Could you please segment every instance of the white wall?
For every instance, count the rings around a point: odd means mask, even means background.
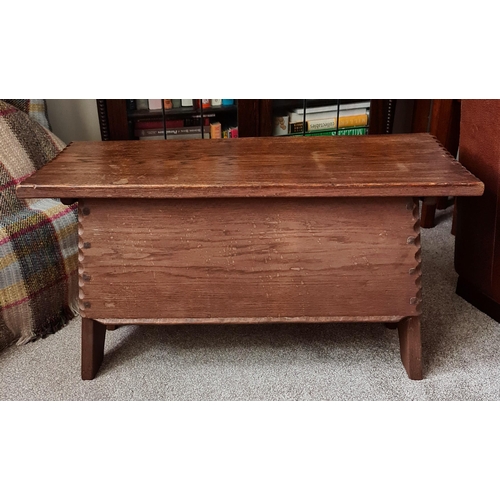
[[[46,99],[49,120],[54,134],[56,135],[67,144],[73,141],[101,141],[101,136],[98,118],[96,99]]]

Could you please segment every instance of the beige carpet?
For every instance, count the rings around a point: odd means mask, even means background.
[[[455,295],[456,275],[453,265],[454,238],[450,235],[451,209],[439,213],[437,228],[422,230],[423,262],[423,306],[422,327],[425,380],[409,381],[400,361],[397,333],[379,324],[367,324],[215,326],[127,326],[107,334],[104,363],[96,379],[87,382],[80,379],[80,320],[76,319],[55,335],[21,347],[11,347],[0,354],[0,400],[339,400],[500,400],[500,325]]]

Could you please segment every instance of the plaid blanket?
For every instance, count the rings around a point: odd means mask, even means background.
[[[76,204],[68,207],[57,200],[46,199],[18,200],[15,189],[18,184],[57,155],[66,146],[55,135],[35,121],[26,113],[0,99],[0,350],[15,342],[21,344],[57,331],[77,313],[77,223]]]

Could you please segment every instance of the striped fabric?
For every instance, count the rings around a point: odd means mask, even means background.
[[[16,107],[0,100],[0,350],[14,343],[23,344],[31,340],[57,331],[77,313],[77,225],[76,204],[68,207],[57,200],[46,199],[20,200],[16,197],[16,185],[56,156],[66,146],[58,138]]]
[[[31,118],[39,123],[47,129],[51,130],[48,118],[46,103],[45,99],[4,99],[4,102],[11,104],[22,111],[28,114]]]

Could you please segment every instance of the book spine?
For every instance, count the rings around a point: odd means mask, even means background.
[[[353,127],[363,127],[368,125],[368,114],[364,114],[340,116],[339,118],[328,118],[316,120],[308,120],[306,123],[306,131],[309,132],[321,130],[326,130],[340,128],[338,129]],[[304,130],[304,125],[303,121],[297,121],[299,122],[289,123],[289,129],[290,133],[302,133]]]
[[[193,100],[191,99],[181,99],[181,106],[185,107],[189,107],[193,106]]]
[[[162,129],[165,124],[165,128],[179,128],[185,126],[185,123],[183,119],[178,120],[166,120],[165,122],[154,120],[153,121],[147,120],[136,120],[135,125],[135,130],[148,129]]]
[[[221,102],[222,106],[234,105],[234,99],[222,99]]]
[[[162,109],[161,99],[148,99],[148,106],[150,110],[157,110]]]
[[[172,109],[173,105],[172,104],[172,100],[170,99],[163,99],[164,109]]]
[[[220,107],[222,104],[222,99],[211,99],[211,103],[212,107]]]
[[[362,102],[348,103],[338,105],[334,105],[321,107],[307,107],[305,111],[307,115],[312,115],[318,113],[331,113],[335,114],[337,111],[368,109],[370,108],[370,101],[360,101]],[[297,108],[292,111],[302,116],[303,117],[304,112],[304,108]]]
[[[180,108],[181,106],[181,99],[172,99],[172,107],[175,108]]]
[[[368,127],[361,127],[359,128],[350,128],[335,130],[323,131],[319,131],[311,132],[306,135],[310,136],[333,136],[337,135],[342,136],[349,136],[368,135]]]
[[[342,116],[338,118],[325,119],[321,120],[310,120],[306,122],[307,126],[307,131],[323,130],[339,128],[343,128],[365,126],[368,124],[368,114],[361,114],[363,115],[346,116]]]
[[[209,108],[210,106],[210,99],[201,99],[203,109],[204,108]]]
[[[218,139],[222,138],[222,127],[220,122],[217,122],[210,124],[210,137],[213,139]]]
[[[200,134],[201,137],[201,127],[181,127],[179,128],[168,128],[164,130],[163,128],[151,129],[135,129],[135,137],[160,136],[164,136],[166,131],[167,137],[179,135]],[[204,135],[210,134],[210,126],[205,126],[203,130]]]
[[[147,110],[148,108],[148,100],[146,99],[136,99],[136,109],[139,110]]]

